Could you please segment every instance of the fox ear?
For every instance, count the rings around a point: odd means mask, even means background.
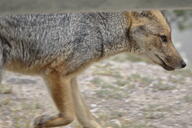
[[[136,11],[132,14],[134,14],[134,16],[142,18],[140,17],[151,17],[152,15],[151,11],[145,11],[147,10],[143,11]]]
[[[147,17],[151,16],[151,12],[149,11],[142,11],[140,14],[140,16]]]

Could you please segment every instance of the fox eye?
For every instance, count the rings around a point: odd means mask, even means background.
[[[162,42],[168,42],[167,36],[163,35],[160,35],[160,38]]]

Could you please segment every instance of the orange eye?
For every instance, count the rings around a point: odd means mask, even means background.
[[[168,42],[167,36],[163,35],[160,35],[160,37],[161,41],[166,43],[167,42]]]

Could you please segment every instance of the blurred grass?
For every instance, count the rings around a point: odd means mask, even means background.
[[[187,65],[189,66],[184,69],[180,70],[178,70],[171,72],[171,74],[176,75],[178,75],[184,77],[191,77],[192,75],[192,65]]]
[[[0,94],[11,94],[12,92],[12,87],[9,85],[0,84]]]
[[[152,86],[152,89],[155,91],[167,91],[176,89],[178,87],[168,84],[170,83],[163,83],[162,81],[158,81],[157,83]]]
[[[140,62],[141,61],[150,63],[148,60],[140,56],[134,54],[128,53],[122,53],[122,54],[111,57],[111,61],[112,60],[120,62],[130,61],[133,62]]]
[[[192,103],[192,94],[187,94],[187,95],[183,97],[184,101],[188,103]]]
[[[87,91],[94,91],[92,96],[88,94],[88,99],[92,99],[91,103],[96,103],[97,105],[94,109],[99,120],[102,124],[108,128],[159,128],[148,123],[148,122],[159,121],[167,117],[167,113],[171,113],[178,110],[168,107],[160,102],[159,103],[152,101],[151,97],[158,93],[158,98],[163,97],[166,99],[172,91],[176,91],[175,95],[180,94],[180,102],[188,104],[192,104],[192,96],[189,92],[183,95],[177,91],[181,88],[187,88],[190,92],[186,77],[191,78],[192,74],[190,68],[185,69],[172,72],[167,72],[163,70],[159,70],[158,74],[156,72],[155,68],[151,65],[152,68],[145,72],[139,72],[139,68],[144,69],[146,65],[138,65],[134,62],[140,62],[141,60],[135,56],[131,56],[131,57],[127,54],[122,54],[115,59],[112,61],[97,64],[93,67],[91,72],[92,76],[90,77],[88,74],[90,84],[95,85],[90,87]],[[0,115],[9,113],[11,120],[14,124],[14,128],[30,128],[29,124],[32,120],[31,117],[35,117],[41,113],[42,111],[47,109],[47,105],[42,102],[42,105],[34,101],[34,98],[32,102],[30,98],[23,97],[25,99],[16,99],[14,94],[13,98],[10,98],[10,95],[3,95],[6,94],[12,94],[13,92],[11,85],[1,85],[0,89],[0,93],[3,97],[0,103],[0,108],[1,110]],[[117,61],[133,61],[133,66],[141,66],[133,69],[137,72],[126,72],[124,73],[120,71],[121,67],[120,63],[114,63]],[[125,107],[130,105],[130,101],[133,106],[128,109]],[[146,100],[142,99],[141,95],[146,96]],[[138,115],[137,114],[133,115],[132,111],[137,111]],[[153,73],[155,75],[159,75],[158,77],[153,77]],[[145,93],[146,91],[146,95],[142,94],[144,90]],[[132,66],[128,68],[132,71]],[[139,91],[140,89],[141,93],[134,93]],[[151,99],[151,103],[146,102]],[[138,104],[143,102],[143,106]],[[105,102],[101,101],[105,99]],[[122,110],[125,108],[125,111]],[[184,108],[178,107],[182,109]]]

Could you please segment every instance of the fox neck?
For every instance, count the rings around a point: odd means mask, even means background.
[[[130,36],[130,32],[129,34],[131,27],[131,17],[128,16],[130,15],[125,15],[124,12],[120,12],[122,13],[116,13],[116,16],[114,13],[114,17],[111,18],[107,24],[107,31],[105,30],[103,37],[103,54],[106,58],[106,56],[110,56],[125,52],[136,52],[137,48],[136,44],[132,39]]]

